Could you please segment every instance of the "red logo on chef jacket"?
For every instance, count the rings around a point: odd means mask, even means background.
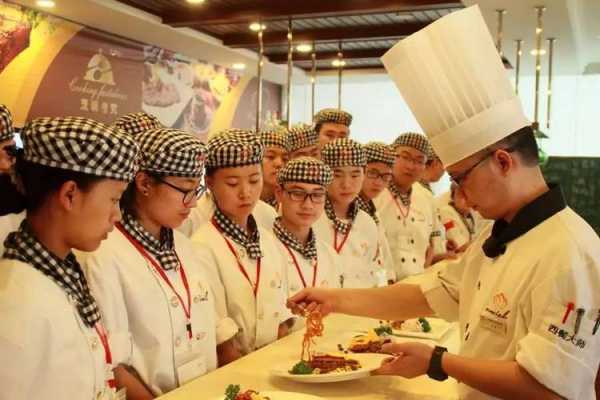
[[[496,294],[493,299],[494,304],[498,310],[503,310],[507,307],[508,303],[507,299],[503,292],[499,292],[501,293]]]
[[[508,306],[508,300],[504,293],[500,292],[494,296],[492,300],[493,304],[493,309],[489,307],[484,308],[486,309],[484,310],[500,319],[507,319],[509,314],[511,310],[505,310]]]

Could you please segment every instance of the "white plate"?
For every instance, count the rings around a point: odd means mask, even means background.
[[[321,397],[315,396],[302,393],[286,392],[280,391],[259,391],[261,395],[270,397],[270,400],[325,400]],[[225,396],[214,399],[215,400],[224,400]]]
[[[431,327],[431,332],[416,332],[412,331],[392,329],[393,335],[408,337],[427,339],[438,341],[446,334],[451,327],[451,324],[444,320],[437,318],[426,318],[429,323]]]
[[[299,360],[289,361],[270,370],[271,375],[288,379],[299,382],[316,383],[321,383],[338,382],[359,379],[370,376],[371,372],[379,368],[383,360],[390,356],[383,354],[359,353],[352,353],[348,354],[343,354],[345,357],[357,360],[361,364],[361,368],[355,371],[339,372],[333,372],[325,374],[319,374],[297,375],[288,372]]]

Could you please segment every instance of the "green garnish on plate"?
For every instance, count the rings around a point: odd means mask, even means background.
[[[289,373],[295,375],[307,375],[312,374],[313,370],[313,369],[306,361],[302,360],[293,366]]]
[[[424,318],[419,318],[418,320],[423,330],[423,332],[428,333],[431,331],[431,326],[428,320]]]
[[[231,384],[227,386],[225,393],[225,400],[235,400],[241,389],[240,385],[235,385]]]

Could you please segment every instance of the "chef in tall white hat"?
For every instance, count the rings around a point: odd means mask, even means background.
[[[449,320],[459,320],[461,339],[460,355],[450,354],[444,348],[414,343],[393,344],[384,349],[394,355],[377,372],[413,378],[427,373],[432,379],[443,380],[450,376],[459,381],[460,398],[465,399],[519,398],[534,399],[596,399],[594,384],[600,359],[599,311],[600,307],[600,240],[589,225],[566,205],[559,186],[545,183],[538,164],[537,148],[532,129],[513,90],[478,7],[470,7],[442,18],[421,31],[401,41],[382,58],[385,65],[449,173],[466,198],[468,204],[487,218],[496,220],[468,248],[463,256],[437,273],[426,274],[418,285],[399,284],[377,289],[307,289],[289,300],[292,309],[300,303],[320,303],[322,310],[369,316],[381,319],[404,319],[435,314]]]

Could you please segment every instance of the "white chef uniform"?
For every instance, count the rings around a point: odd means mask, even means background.
[[[0,258],[4,251],[4,247],[3,243],[9,233],[18,230],[19,226],[21,222],[25,217],[25,211],[15,214],[8,214],[0,217]]]

